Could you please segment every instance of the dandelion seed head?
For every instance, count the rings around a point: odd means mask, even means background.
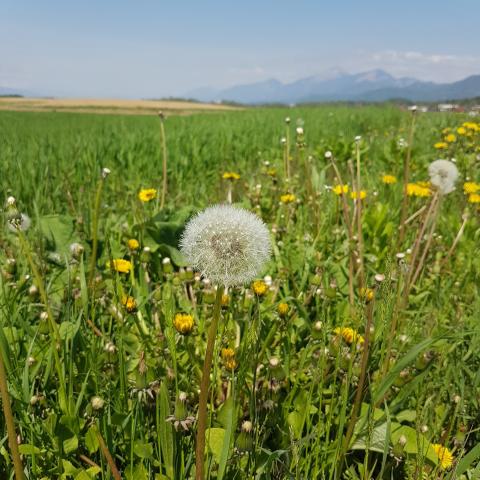
[[[252,281],[261,271],[264,265],[270,256],[270,242],[268,229],[260,218],[247,210],[230,205],[216,205],[208,208],[191,219],[185,229],[180,244],[181,250],[191,265],[216,284],[227,286],[240,285]]]
[[[453,162],[446,160],[440,160],[435,161],[430,164],[428,170],[430,177],[431,184],[436,187],[441,194],[447,194],[453,191],[455,187],[455,183],[458,177],[458,170],[456,166]]]
[[[19,231],[19,230],[23,232],[28,230],[29,229],[31,225],[31,221],[30,217],[26,214],[22,213],[18,213],[18,214],[11,218],[9,221],[8,227],[10,231],[15,232]]]

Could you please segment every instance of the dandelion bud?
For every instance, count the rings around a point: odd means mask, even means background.
[[[398,443],[399,445],[404,446],[407,444],[407,438],[403,435],[402,434],[399,438]]]
[[[48,313],[46,311],[42,311],[40,314],[40,320],[43,321],[47,321],[48,319]]]
[[[70,252],[74,258],[79,258],[82,254],[84,252],[84,248],[83,245],[77,242],[75,242],[70,245]]]
[[[188,314],[182,313],[177,313],[174,318],[173,323],[175,328],[180,334],[185,335],[189,334],[193,330],[194,324],[193,316]]]
[[[173,271],[173,267],[171,263],[171,261],[169,257],[166,257],[162,259],[162,269],[164,273],[172,273]]]
[[[37,404],[39,400],[39,397],[37,395],[33,395],[30,399],[30,405],[32,405],[33,406]]]
[[[95,397],[92,397],[91,402],[90,402],[93,409],[97,411],[102,409],[104,406],[104,401],[101,397],[97,396],[93,396]]]
[[[286,317],[289,312],[290,306],[286,303],[283,302],[279,304],[277,308],[277,311],[280,317]]]
[[[376,282],[380,283],[384,281],[385,279],[385,275],[383,274],[376,274],[374,278],[375,278]]]
[[[29,356],[27,359],[27,365],[30,366],[34,365],[36,361],[36,360],[33,356]]]
[[[422,425],[420,428],[421,433],[425,434],[426,433],[427,433],[429,429],[427,425]]]
[[[109,343],[108,341],[104,347],[104,349],[107,353],[111,354],[115,353],[117,349],[116,348],[115,344],[113,342],[109,341]]]

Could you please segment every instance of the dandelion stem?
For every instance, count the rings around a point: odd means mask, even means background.
[[[360,145],[358,141],[356,144],[356,192],[357,197],[355,201],[357,209],[357,225],[358,245],[359,275],[359,286],[361,290],[364,285],[365,281],[364,276],[363,253],[363,241],[362,218],[361,184],[360,151]]]
[[[372,300],[367,306],[367,317],[361,362],[361,369],[352,411],[344,441],[340,462],[342,462],[347,451],[354,432],[354,428],[357,422],[363,395],[369,357],[370,337],[370,333],[373,320],[374,301]]]
[[[416,115],[416,111],[412,109],[412,113],[410,126],[408,140],[407,151],[404,160],[403,193],[403,197],[402,202],[400,224],[400,230],[397,245],[401,245],[404,239],[405,233],[406,220],[408,211],[408,203],[407,186],[409,181],[410,175],[410,164],[415,125]]]
[[[428,253],[433,237],[436,225],[437,220],[440,201],[440,197],[436,204],[432,213],[432,223],[423,252],[411,281],[411,286],[413,286],[418,278],[422,270],[424,262]]]
[[[122,480],[120,473],[110,452],[100,432],[97,427],[95,431],[100,448],[108,464],[112,474],[115,480]]]
[[[162,151],[162,191],[161,196],[160,211],[164,208],[167,189],[167,157],[166,138],[164,124],[164,116],[162,112],[159,113],[160,125],[160,132]]]
[[[8,441],[14,466],[16,480],[24,480],[24,474],[23,467],[18,447],[14,420],[11,407],[7,383],[6,373],[3,358],[3,350],[0,353],[0,391],[4,415],[8,437]]]
[[[101,201],[101,197],[105,178],[103,174],[98,183],[95,200],[92,223],[92,250],[90,258],[89,272],[88,283],[89,290],[93,291],[92,292],[92,299],[94,295],[93,283],[95,276],[98,246],[98,220]]]
[[[290,169],[290,127],[288,123],[286,126],[286,132],[285,153],[285,161],[286,179],[289,183],[291,174]]]
[[[64,413],[69,413],[70,407],[66,397],[66,386],[58,352],[61,344],[61,340],[57,324],[54,319],[47,293],[46,288],[39,270],[33,259],[29,244],[26,238],[21,230],[18,230],[18,237],[23,252],[32,271],[37,287],[39,290],[41,299],[46,309],[48,320],[47,318],[50,334],[53,338],[52,350],[56,369],[60,384],[58,392],[59,394],[59,403],[61,408]]]
[[[196,472],[195,476],[196,480],[204,480],[205,435],[207,420],[207,405],[210,374],[216,337],[217,333],[221,310],[221,302],[224,290],[224,286],[219,286],[217,289],[212,321],[208,330],[207,345],[204,362],[200,391],[198,414],[198,420],[196,442]]]

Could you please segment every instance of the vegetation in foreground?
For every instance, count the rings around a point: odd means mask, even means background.
[[[421,114],[374,107],[353,109],[339,108],[271,109],[168,118],[1,112],[0,160],[4,227],[1,232],[0,347],[0,387],[5,415],[1,422],[0,471],[9,479],[20,469],[28,479],[194,479],[196,422],[208,330],[217,307],[220,318],[210,378],[206,440],[205,476],[212,479],[297,479],[478,478],[480,472],[479,397],[480,330],[478,326],[480,262],[478,255],[480,185],[478,175],[480,124],[457,114]],[[193,270],[179,248],[180,237],[191,215],[212,204],[231,202],[255,213],[269,226],[272,255],[261,276],[243,286],[232,286],[219,295],[213,282]],[[438,158],[449,160],[448,166],[431,167]],[[450,184],[452,165],[458,168],[458,179]],[[13,428],[17,439],[9,444],[6,431]]]

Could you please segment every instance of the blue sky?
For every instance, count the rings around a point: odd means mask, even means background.
[[[480,16],[480,0],[421,0],[381,1],[359,0],[326,2],[319,0],[168,1],[160,0],[0,0],[0,87],[20,88],[47,95],[138,98],[180,95],[201,86],[222,87],[274,78],[287,82],[306,76],[322,74],[336,68],[351,72],[382,68],[397,76],[408,76],[437,81],[452,81],[480,71],[480,43],[476,39]]]

